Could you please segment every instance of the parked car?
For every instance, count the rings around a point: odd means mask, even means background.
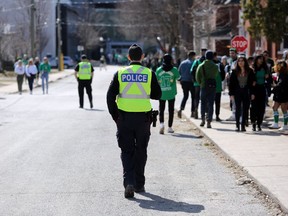
[[[72,68],[75,66],[75,63],[73,59],[69,56],[64,56],[64,67],[65,69]],[[51,57],[50,59],[49,57],[49,62],[52,68],[58,68],[58,57]]]

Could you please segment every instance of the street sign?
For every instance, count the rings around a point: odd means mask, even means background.
[[[231,40],[231,46],[237,49],[237,52],[243,52],[247,49],[248,45],[248,41],[247,40],[244,36],[238,36],[240,35],[236,36]]]

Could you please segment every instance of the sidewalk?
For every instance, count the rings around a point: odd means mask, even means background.
[[[213,120],[212,125],[212,129],[207,129],[205,124],[204,128],[199,126],[201,121],[200,119],[197,120],[190,118],[190,121],[194,123],[201,131],[219,147],[228,157],[246,170],[252,179],[259,185],[261,189],[278,203],[279,203],[284,212],[288,212],[288,136],[288,131],[284,132],[269,129],[263,125],[263,131],[259,132],[253,132],[251,125],[247,128],[246,127],[247,132],[236,132],[234,131],[236,127],[234,121],[227,121],[217,122]],[[179,110],[183,94],[180,84],[178,87],[178,94],[176,97],[175,109]],[[189,98],[186,104],[185,110],[182,113],[188,118],[191,116],[191,98]],[[231,114],[231,111],[227,109],[221,108],[220,114],[220,118],[224,120],[229,118]],[[221,101],[227,103],[229,99],[228,95],[222,95]],[[283,124],[282,115],[279,123]],[[272,109],[271,107],[267,107],[267,109]]]
[[[71,70],[66,70],[59,72],[50,73],[49,76],[49,83],[53,82],[71,75],[74,74],[74,70],[69,69]],[[0,86],[0,94],[9,94],[18,93],[18,89],[17,84],[16,77],[14,77],[15,82],[11,82],[11,84],[3,86]],[[28,84],[23,83],[23,92],[27,91],[29,90],[28,85]],[[39,78],[39,83],[40,85],[35,86],[34,88],[42,87],[41,86],[41,78]],[[2,81],[0,78],[0,82]]]

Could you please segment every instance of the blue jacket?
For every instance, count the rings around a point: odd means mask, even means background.
[[[182,61],[178,69],[179,72],[181,77],[180,80],[183,81],[189,82],[193,82],[191,72],[190,74],[190,70],[194,61],[190,59],[185,59],[187,60]]]

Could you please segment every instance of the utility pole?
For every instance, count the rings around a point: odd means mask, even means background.
[[[63,70],[63,61],[62,50],[62,46],[61,29],[61,13],[60,4],[60,0],[58,0],[57,3],[57,29],[58,45],[58,70],[61,71]]]
[[[31,0],[30,17],[31,15],[30,20],[30,31],[31,47],[31,57],[35,57],[35,9],[36,11],[35,5],[35,1],[33,0]]]

